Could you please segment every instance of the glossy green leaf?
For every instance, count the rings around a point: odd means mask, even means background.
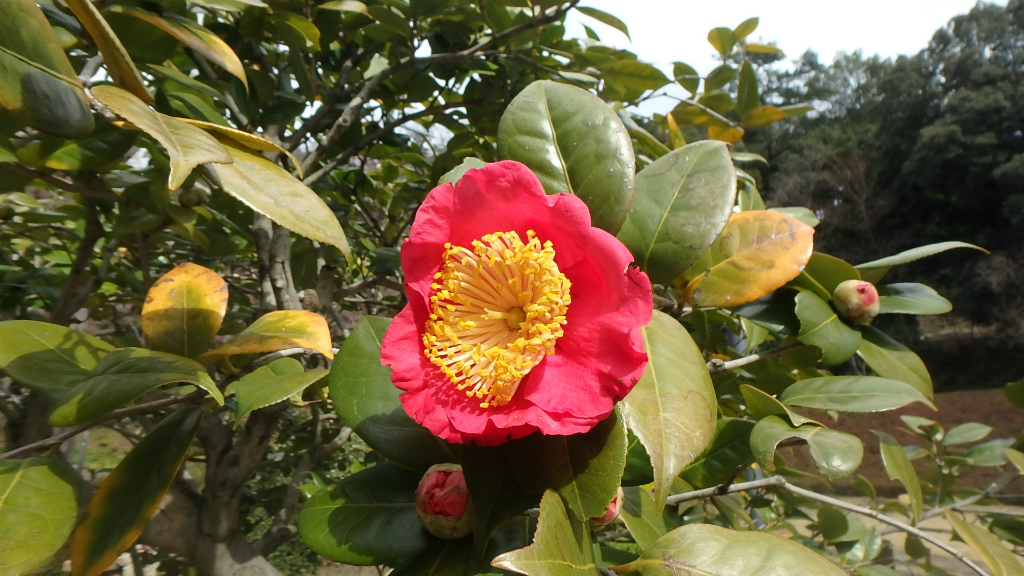
[[[162,30],[183,44],[222,68],[240,80],[248,88],[245,68],[230,46],[218,36],[209,30],[189,20],[172,14],[162,17],[150,11],[129,6],[118,5],[115,9],[120,12],[142,20]]]
[[[917,389],[907,383],[883,378],[864,376],[832,376],[800,380],[787,388],[778,398],[786,405],[844,412],[877,412],[895,409],[914,402],[920,402],[934,409],[933,403]]]
[[[581,6],[575,7],[579,12],[613,28],[621,32],[631,41],[628,29],[625,23],[617,17],[604,11],[589,7]]]
[[[986,437],[992,432],[993,428],[990,426],[976,422],[966,422],[958,425],[948,430],[942,440],[943,446],[949,446],[967,444],[980,441]]]
[[[633,432],[627,430],[627,447],[626,464],[622,480],[622,486],[638,486],[653,483],[654,475],[650,457],[642,443]]]
[[[653,158],[657,159],[670,152],[671,149],[666,146],[656,137],[646,130],[638,125],[626,110],[619,108],[617,113],[627,132],[639,148],[639,152],[645,152]]]
[[[383,463],[367,469],[345,478],[332,488],[317,492],[302,506],[298,522],[301,535],[306,544],[317,554],[336,561],[357,565],[393,564],[436,542],[423,528],[416,514],[415,491],[422,474],[404,468],[393,463]]]
[[[86,170],[107,171],[110,167],[119,163],[135,143],[138,132],[123,130],[103,121],[89,136],[77,139],[66,139],[49,136],[44,136],[19,148],[16,160],[32,166],[64,171],[82,171]]]
[[[622,225],[633,199],[634,181],[634,156],[629,136],[616,114],[602,100],[580,88],[548,81],[537,81],[526,88],[510,103],[500,121],[498,136],[498,151],[501,158],[519,161],[529,167],[537,176],[548,194],[568,192],[579,196],[590,208],[593,225],[615,234]]]
[[[233,163],[210,165],[219,180],[219,185],[228,193],[257,212],[266,216],[278,224],[307,238],[335,246],[346,256],[350,256],[349,244],[335,214],[317,194],[283,168],[233,139],[217,134],[216,138],[232,159]]]
[[[281,358],[248,374],[231,384],[226,391],[229,394],[234,393],[237,401],[235,426],[237,427],[252,411],[281,402],[294,395],[299,394],[309,386],[326,376],[329,371],[324,369],[306,371],[300,362],[292,358]]]
[[[878,288],[879,300],[879,314],[891,314],[895,313],[923,315],[943,314],[952,310],[952,304],[933,289],[923,284],[915,283],[896,283],[882,286]]]
[[[78,475],[64,460],[44,457],[36,457],[23,460],[0,460],[0,576],[18,576],[32,573],[46,563],[65,543],[77,518],[78,510]]]
[[[621,517],[637,544],[642,548],[646,548],[652,544],[659,538],[679,526],[680,516],[675,510],[671,509],[660,512],[656,511],[655,503],[649,492],[639,487],[625,487]]]
[[[770,416],[777,416],[784,417],[794,426],[798,427],[808,423],[822,425],[816,421],[796,413],[792,411],[775,397],[759,389],[747,384],[740,384],[740,391],[747,406],[747,410],[752,418],[761,419]]]
[[[537,506],[544,493],[528,491],[520,484],[516,470],[518,459],[511,456],[506,445],[494,447],[481,447],[471,444],[458,446],[458,456],[457,460],[461,462],[468,489],[474,506],[475,522],[473,537],[475,549],[482,554],[493,532],[507,521],[521,515],[526,510]]]
[[[862,337],[857,353],[874,372],[881,377],[901,381],[911,385],[930,399],[933,394],[932,380],[925,364],[914,352],[878,329],[868,326],[859,326]]]
[[[167,186],[172,190],[179,188],[195,167],[205,163],[229,163],[233,161],[231,154],[212,137],[202,130],[175,118],[161,114],[149,108],[144,102],[125,90],[109,85],[93,86],[92,94],[100,103],[158,141],[168,154],[170,159],[170,173]]]
[[[726,145],[720,142],[702,141],[679,148],[663,156],[637,174],[635,194],[632,207],[617,237],[630,249],[639,266],[647,272],[655,283],[669,283],[689,267],[715,239],[729,220],[736,195],[736,173]]]
[[[208,350],[221,326],[228,305],[228,287],[218,274],[207,268],[188,262],[176,267],[156,280],[148,291],[141,313],[141,329],[154,349],[170,353],[194,358]]]
[[[656,90],[671,82],[660,69],[648,63],[632,59],[612,59],[601,62],[596,65],[604,84],[601,94],[606,100],[631,102],[641,97],[645,92]]]
[[[643,329],[644,338],[649,361],[646,371],[638,383],[622,402],[623,413],[629,427],[642,442],[651,458],[654,474],[654,498],[659,511],[663,508],[674,478],[700,455],[711,442],[714,434],[717,408],[716,395],[700,351],[687,332],[674,318],[656,310],[649,325]]]
[[[981,558],[992,572],[992,576],[1024,576],[1024,569],[1019,558],[1010,550],[1005,547],[996,536],[982,527],[968,522],[960,518],[955,511],[946,511],[945,517],[955,531]]]
[[[155,514],[164,495],[177,475],[205,412],[199,407],[185,407],[167,417],[132,449],[103,482],[86,507],[82,521],[76,529],[71,540],[72,576],[99,576],[139,537],[151,517]]]
[[[956,248],[967,248],[979,250],[988,254],[987,250],[978,246],[958,241],[951,241],[927,245],[908,250],[895,255],[861,264],[856,266],[865,281],[876,283],[894,266],[901,265]]]
[[[194,360],[171,354],[138,348],[120,348],[109,353],[102,358],[86,379],[73,388],[66,394],[50,416],[50,422],[55,425],[67,427],[91,421],[127,404],[149,391],[166,384],[181,383],[193,384],[209,392],[222,405],[223,397],[203,366]]]
[[[847,433],[829,429],[820,425],[808,424],[794,428],[777,416],[769,416],[759,421],[754,427],[750,437],[752,452],[758,463],[767,470],[771,471],[775,469],[774,460],[776,448],[782,441],[791,438],[800,438],[807,442],[812,456],[819,470],[832,481],[838,481],[852,474],[859,466],[863,457],[863,445],[857,437]]]
[[[825,558],[794,541],[762,532],[738,531],[707,524],[691,524],[675,529],[645,549],[639,559],[630,565],[642,576],[678,576],[686,573],[719,576],[786,576],[803,575],[826,576],[844,576],[845,572]]]
[[[68,6],[83,25],[98,48],[110,77],[114,82],[145,102],[152,103],[154,99],[147,89],[139,71],[123,45],[102,15],[98,8],[89,0],[66,0]]]
[[[557,491],[578,518],[597,517],[604,513],[619,487],[626,460],[627,436],[622,418],[615,412],[589,432],[567,436],[547,436],[535,433],[509,444],[513,457],[513,468],[521,486],[529,492],[542,492],[549,488]]]
[[[815,346],[822,351],[822,365],[831,366],[845,362],[857,351],[861,338],[861,334],[841,320],[831,306],[814,293],[806,291],[799,293],[796,297],[795,311],[800,323],[799,340],[804,343]]]
[[[454,184],[467,172],[472,169],[478,169],[487,165],[487,163],[475,157],[470,157],[465,159],[456,167],[442,175],[437,184]]]
[[[67,138],[82,137],[91,132],[94,126],[93,116],[83,88],[76,77],[76,73],[64,52],[57,35],[34,0],[7,0],[3,7],[3,16],[0,20],[0,106],[23,123],[48,133]]]
[[[744,61],[739,73],[739,78],[736,99],[736,110],[745,121],[749,113],[760,106],[760,97],[756,72],[749,61]]]
[[[751,458],[750,435],[754,425],[753,421],[735,418],[719,418],[716,424],[715,435],[711,444],[696,460],[681,473],[680,477],[696,488],[710,487],[730,481],[741,467],[745,467]]]
[[[715,91],[730,83],[737,75],[737,69],[727,64],[723,64],[713,70],[705,77],[704,84],[704,90],[707,92]]]
[[[883,432],[873,431],[880,439],[880,452],[884,468],[889,478],[901,482],[904,486],[910,499],[913,512],[913,519],[919,518],[923,507],[923,497],[919,479],[912,463],[901,445],[891,436]]]
[[[114,348],[110,345],[94,337],[54,324],[24,320],[0,321],[0,368],[19,383],[55,399],[61,398],[72,388],[88,378],[90,373],[103,356]]]
[[[329,326],[323,317],[313,312],[294,310],[279,310],[263,315],[228,342],[205,353],[199,357],[200,361],[209,363],[221,357],[243,354],[267,353],[298,347],[316,351],[328,358],[334,357]]]
[[[711,30],[708,34],[707,38],[709,42],[719,54],[724,56],[730,52],[734,46],[737,40],[735,32],[731,29],[723,27],[719,27]]]
[[[526,548],[499,555],[493,560],[492,566],[532,576],[597,576],[598,570],[591,546],[590,533],[584,522],[570,516],[557,492],[547,491],[541,501],[539,521],[533,544]]]
[[[828,302],[839,283],[848,280],[860,280],[860,275],[856,268],[841,259],[822,253],[814,252],[801,274],[794,279],[790,284],[812,291],[822,299]]]
[[[453,460],[446,444],[410,418],[402,408],[399,398],[400,390],[391,383],[391,368],[381,365],[380,356],[381,341],[391,319],[363,315],[350,335],[342,344],[332,366],[329,378],[329,394],[335,408],[347,424],[372,448],[386,457],[412,469],[423,471],[433,464]]]
[[[810,259],[813,247],[813,229],[792,217],[769,211],[748,211],[733,214],[719,237],[678,280],[684,303],[702,307],[730,307],[753,301],[772,292],[797,276]]]

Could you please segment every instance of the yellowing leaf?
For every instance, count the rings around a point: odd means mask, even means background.
[[[544,495],[541,502],[539,519],[533,545],[499,555],[492,562],[492,566],[532,576],[556,575],[561,576],[591,576],[598,573],[594,559],[589,530],[583,523],[570,515],[557,493],[549,490]]]
[[[119,116],[125,119],[158,141],[166,150],[170,159],[169,189],[175,189],[181,186],[195,167],[205,163],[232,163],[232,156],[215,138],[204,131],[173,117],[167,116],[150,109],[144,102],[125,90],[110,85],[94,86],[91,91],[98,101]]]
[[[127,6],[117,6],[116,10],[147,22],[161,29],[191,49],[215,63],[237,78],[248,88],[244,66],[229,45],[209,30],[184,18],[178,17],[167,19],[145,10]]]
[[[716,124],[711,124],[707,127],[709,139],[726,142],[731,144],[740,140],[744,136],[744,131],[741,127]]]
[[[114,82],[149,104],[154,101],[153,96],[149,93],[137,68],[124,47],[116,35],[91,0],[66,0],[69,8],[82,23],[95,43],[101,54],[107,70]]]
[[[249,148],[260,151],[266,151],[286,154],[298,171],[300,179],[302,176],[301,165],[292,153],[276,144],[257,135],[232,128],[208,122],[186,118],[179,118],[180,120],[201,128],[209,132],[214,132],[225,135]]]
[[[231,341],[200,356],[199,360],[208,363],[214,361],[220,357],[242,354],[267,353],[292,348],[304,348],[314,350],[329,358],[334,357],[328,324],[322,316],[306,311],[286,310],[271,312],[258,319]]]
[[[729,307],[753,301],[776,290],[798,275],[810,259],[813,249],[813,229],[792,217],[772,211],[748,211],[733,214],[719,237],[699,259],[677,281],[682,291],[682,299],[690,305],[703,307]]]
[[[158,350],[194,358],[208,350],[223,321],[228,301],[228,288],[222,278],[211,270],[193,263],[186,263],[178,266],[157,280],[148,292],[142,309],[141,328],[153,347]]]
[[[268,217],[279,225],[308,238],[335,246],[348,258],[351,251],[340,224],[332,211],[318,195],[281,167],[230,138],[218,135],[217,139],[227,150],[235,163],[227,165],[211,165],[224,190],[256,211]]]
[[[945,517],[955,531],[982,559],[991,571],[994,576],[1024,576],[1024,567],[1017,556],[1010,550],[1003,545],[1000,539],[984,528],[961,519],[954,511],[946,511]]]
[[[742,125],[748,128],[762,126],[774,123],[787,118],[786,112],[774,106],[767,105],[763,105],[752,110],[743,115],[742,121]]]

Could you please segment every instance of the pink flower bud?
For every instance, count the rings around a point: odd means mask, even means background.
[[[435,536],[446,539],[458,539],[472,532],[474,522],[473,509],[462,468],[459,464],[445,463],[435,465],[429,468],[421,480],[416,492],[416,504],[418,517],[428,532]]]
[[[847,280],[838,285],[833,294],[832,301],[840,316],[861,324],[869,324],[879,311],[879,298],[875,286],[869,282],[856,280]]]
[[[596,530],[604,527],[616,521],[619,517],[621,512],[624,496],[623,489],[619,487],[614,498],[608,506],[603,515],[596,517],[590,518],[588,522],[591,529]]]

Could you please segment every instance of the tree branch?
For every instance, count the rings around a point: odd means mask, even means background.
[[[707,370],[712,374],[718,373],[750,364],[754,363],[763,359],[779,355],[794,349],[802,347],[804,344],[800,342],[790,344],[759,353],[728,361],[724,361],[717,359],[713,359],[707,363]]]

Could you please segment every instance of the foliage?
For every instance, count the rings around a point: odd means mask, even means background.
[[[907,488],[910,505],[879,497],[867,480],[852,480],[872,501],[863,508],[796,485],[797,480],[835,482],[853,478],[865,451],[859,438],[831,428],[822,416],[893,410],[914,402],[932,407],[932,378],[921,359],[880,327],[851,323],[830,304],[834,289],[846,280],[881,282],[890,269],[967,243],[930,244],[855,267],[821,249],[819,218],[800,205],[767,210],[749,169],[765,159],[744,149],[743,136],[809,111],[805,104],[764,99],[765,65],[782,55],[773,45],[748,42],[756,18],[708,34],[723,63],[705,76],[677,61],[673,79],[628,51],[608,47],[587,27],[587,39],[566,38],[563,21],[569,10],[625,30],[617,17],[570,2],[162,0],[158,3],[16,0],[14,16],[0,24],[0,274],[0,360],[5,450],[0,457],[0,574],[25,574],[69,556],[75,576],[99,575],[125,551],[142,563],[136,542],[154,547],[163,570],[206,574],[304,572],[297,542],[332,561],[394,568],[394,573],[659,574],[692,568],[715,574],[920,573],[931,568],[931,547],[949,553],[950,546],[914,526],[921,519],[941,516],[995,573],[1020,574],[1024,568],[1004,545],[1022,543],[1020,523],[989,509],[964,519],[963,507],[995,497],[1017,468],[983,493],[957,484],[966,468],[1022,466],[1013,440],[987,440],[989,428],[973,422],[948,430],[925,418],[903,420],[920,445],[904,446],[879,431],[885,470]],[[566,436],[533,434],[496,446],[446,443],[408,417],[381,357],[382,335],[405,301],[398,251],[428,190],[499,158],[520,161],[536,174],[548,193],[578,194],[605,235],[616,235],[654,284],[655,313],[640,334],[649,360],[643,377],[610,414],[588,432]],[[415,489],[424,470],[439,462],[461,463],[475,512],[473,535],[448,541],[427,534],[417,519]],[[131,445],[111,472],[96,476],[58,446],[98,426],[110,427]],[[948,301],[923,283],[886,282],[879,287],[880,314],[935,314],[948,310]],[[627,110],[671,84],[690,93],[671,114],[645,119]],[[867,516],[908,534],[906,563],[884,555],[880,529],[859,518]],[[587,517],[600,516],[624,486],[623,521],[591,532]],[[778,449],[805,443],[818,472],[789,468]],[[956,71],[968,33],[932,47]],[[929,123],[937,146],[953,115]],[[999,174],[1012,172],[1014,159],[999,157]],[[961,555],[958,559],[980,575],[986,570]]]

